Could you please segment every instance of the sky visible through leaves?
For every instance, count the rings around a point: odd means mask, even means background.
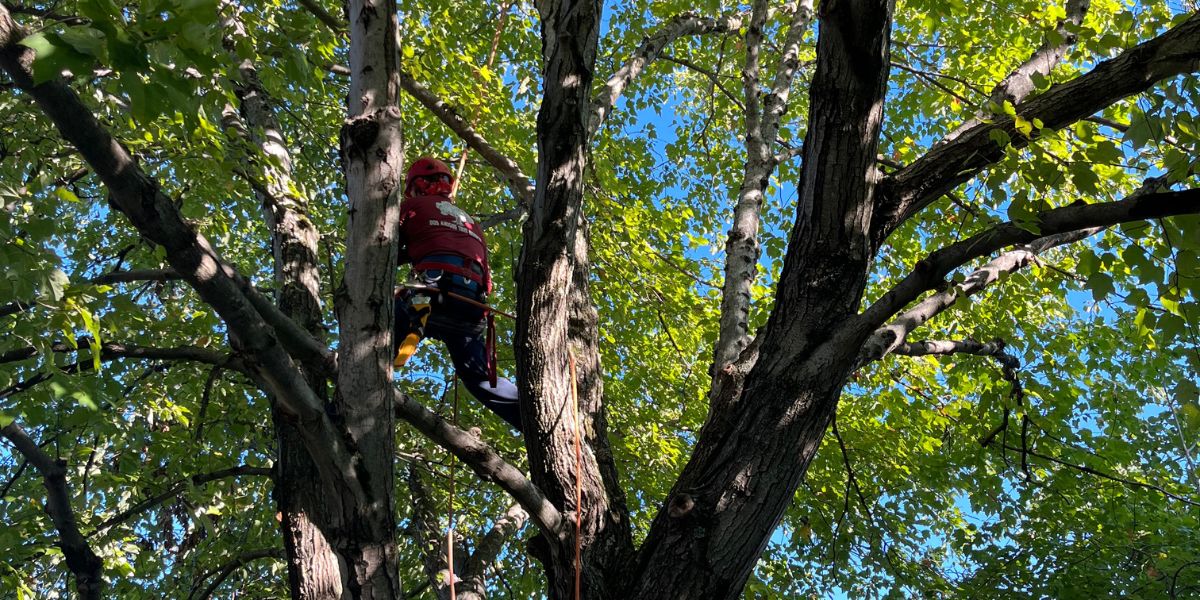
[[[1200,219],[1186,217],[1114,228],[1079,244],[1060,248],[914,332],[910,339],[1002,339],[1020,364],[1021,404],[995,361],[985,357],[890,357],[862,369],[845,390],[837,420],[747,586],[746,597],[1162,597],[1200,581],[1197,381],[1200,377]],[[48,382],[0,398],[0,422],[16,419],[55,456],[67,460],[78,516],[114,582],[113,597],[178,597],[237,552],[279,542],[267,479],[248,477],[189,486],[176,497],[102,532],[95,527],[185,478],[240,464],[269,465],[274,448],[265,398],[236,373],[183,363],[100,362],[100,354],[52,347],[78,339],[224,350],[227,338],[216,315],[179,281],[91,285],[87,279],[115,270],[162,268],[164,256],[106,207],[104,190],[68,148],[21,94],[0,88],[0,195],[0,303],[36,298],[36,309],[0,319],[1,352],[34,346],[36,359],[0,364],[0,390],[51,372]],[[725,240],[744,159],[740,72],[745,53],[736,35],[679,40],[632,86],[594,141],[586,201],[611,429],[640,540],[681,467],[704,420]],[[265,288],[272,285],[266,229],[243,170],[258,169],[221,127],[223,106],[238,101],[222,75],[243,57],[259,62],[264,87],[273,95],[312,220],[321,232],[322,284],[330,342],[336,344],[331,295],[340,273],[345,214],[337,149],[347,83],[327,68],[345,60],[345,42],[296,4],[271,0],[239,4],[246,31],[224,46],[211,2],[159,0],[120,6],[99,0],[59,3],[88,22],[47,24],[31,45],[59,55],[48,69],[112,70],[73,84],[224,255]],[[1008,156],[895,233],[875,266],[866,301],[876,298],[933,249],[1044,208],[1120,199],[1151,176],[1194,187],[1200,134],[1200,85],[1194,75],[1176,78]],[[906,164],[985,104],[987,90],[1034,49],[1063,15],[1060,2],[905,0],[898,7],[882,156]],[[540,61],[534,7],[518,3],[501,33],[497,63],[481,73],[498,20],[488,3],[404,1],[404,64],[418,81],[463,110],[496,147],[533,175]],[[41,503],[42,487],[9,446],[0,443],[1,596],[53,597],[64,589],[65,571]],[[1064,82],[1197,10],[1191,3],[1094,0],[1076,46],[1041,86]],[[759,277],[752,291],[751,330],[765,322],[793,220],[800,161],[794,157],[776,169],[764,205]],[[685,9],[715,15],[743,8],[725,2],[639,2],[607,5],[596,83],[616,69],[649,31]],[[449,368],[439,344],[429,341],[404,374],[408,392],[445,416],[455,412]],[[401,425],[397,469],[416,469],[434,491],[445,519],[450,460],[435,445]],[[468,542],[508,507],[504,493],[473,480],[459,465],[456,515]],[[426,153],[456,159],[463,144],[407,95],[402,102],[409,159]],[[476,215],[502,212],[516,203],[494,171],[472,154],[459,202]],[[488,230],[498,308],[513,311],[512,267],[520,253],[520,224],[508,222]],[[503,554],[493,581],[495,598],[535,597],[542,577],[517,540]],[[803,142],[816,29],[809,35],[777,151]],[[283,563],[260,560],[229,580],[241,597],[282,597]],[[523,457],[520,441],[460,391],[459,422],[477,426],[512,461]],[[511,324],[501,319],[501,371],[512,372]],[[401,543],[406,582],[421,578],[417,549]],[[986,447],[981,444],[1007,414],[1011,425]],[[400,517],[407,522],[410,490],[400,489]],[[767,47],[763,64],[772,66],[778,47]]]

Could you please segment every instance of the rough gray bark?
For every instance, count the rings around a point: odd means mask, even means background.
[[[271,239],[277,305],[282,313],[316,338],[322,336],[320,282],[317,260],[319,233],[307,217],[307,201],[293,177],[291,154],[266,91],[263,87],[253,62],[246,60],[239,65],[234,82],[239,108],[227,107],[222,122],[228,134],[243,143],[245,156],[238,157],[257,167],[254,171],[243,169],[242,176],[248,180],[262,209]],[[279,514],[291,595],[296,598],[341,598],[344,588],[336,555],[312,515],[327,511],[324,506],[327,495],[315,466],[304,447],[300,432],[271,397],[273,423],[276,431],[278,476],[273,492]],[[327,398],[327,382],[321,365],[310,361],[302,365],[305,377],[316,396],[324,402]],[[235,36],[243,35],[240,17],[234,13],[225,19],[227,48]]]
[[[528,515],[519,505],[513,505],[499,518],[494,523],[490,530],[480,538],[473,552],[466,558],[460,575],[461,579],[457,589],[457,597],[463,600],[482,600],[487,597],[486,582],[485,576],[487,569],[491,567],[502,549],[526,522]]]
[[[786,508],[827,427],[849,369],[845,356],[824,357],[816,350],[837,326],[853,314],[863,291],[872,251],[868,236],[873,193],[878,174],[874,166],[886,87],[892,4],[885,0],[835,0],[821,4],[817,65],[810,91],[811,105],[799,191],[797,218],[779,285],[776,307],[766,328],[746,354],[758,353],[759,359],[739,383],[736,369],[726,369],[693,455],[653,523],[639,556],[637,572],[643,575],[627,596],[634,598],[737,598],[766,542]]]
[[[600,466],[609,457],[584,443],[582,470],[576,470],[574,415],[571,396],[569,349],[572,345],[571,318],[592,319],[571,297],[585,298],[586,290],[578,288],[575,269],[581,257],[576,244],[586,242],[581,231],[584,172],[587,164],[589,101],[600,19],[600,2],[539,2],[543,44],[544,97],[538,116],[539,162],[536,193],[526,225],[518,276],[516,349],[526,446],[533,479],[554,505],[580,517],[585,598],[609,598],[620,581],[617,574],[629,551],[627,516],[617,509],[624,501],[610,495],[604,479],[615,472],[615,465]],[[572,597],[575,580],[575,534],[566,526],[556,536],[544,531],[531,549],[543,564],[549,581],[548,593],[552,598]],[[603,425],[602,405],[598,401],[598,363],[593,342],[575,347],[584,385],[580,387],[580,409],[594,413],[579,416],[586,423]],[[576,477],[582,489],[582,506],[577,505],[575,496]]]
[[[460,540],[472,536],[457,531],[455,551],[455,597],[464,600],[482,600],[487,597],[486,574],[503,548],[528,520],[528,514],[518,505],[513,505],[499,517],[485,534],[473,536],[478,540],[473,551],[468,554]],[[412,511],[411,534],[421,550],[426,577],[439,600],[449,599],[447,539],[439,521],[436,504],[430,496],[415,466],[410,466],[408,473],[408,485],[412,498]]]
[[[71,573],[75,578],[75,589],[80,598],[86,600],[98,600],[104,596],[104,582],[102,576],[103,562],[94,552],[87,540],[79,530],[66,480],[66,461],[57,461],[43,451],[15,421],[0,429],[0,434],[14,445],[18,451],[40,474],[47,492],[45,510],[58,533],[59,538],[57,544],[63,552],[63,556]]]
[[[1077,40],[1077,36],[1072,30],[1081,25],[1090,6],[1090,0],[1067,0],[1065,7],[1065,17],[1057,25],[1052,36],[1048,36],[1034,53],[999,83],[992,91],[990,101],[998,106],[1007,101],[1016,106],[1036,89],[1032,75],[1048,76],[1053,68],[1058,65]],[[945,136],[940,143],[952,141],[962,132],[980,124],[991,113],[981,110],[976,116],[968,120]]]
[[[323,526],[344,567],[349,597],[368,599],[389,599],[401,596],[395,541],[394,490],[394,428],[391,330],[393,322],[393,288],[395,281],[399,192],[404,180],[403,152],[398,104],[399,90],[396,3],[376,0],[351,0],[349,4],[351,84],[347,102],[347,118],[341,132],[341,151],[349,204],[344,277],[335,295],[341,352],[334,404],[358,453],[355,469],[364,475],[363,495],[358,502],[323,516],[333,527]]]
[[[1175,192],[1158,190],[1157,183],[1153,180],[1121,201],[1064,207],[1039,213],[1039,234],[1010,223],[1004,223],[962,241],[940,249],[918,263],[917,268],[855,318],[855,322],[838,335],[861,336],[864,329],[878,327],[862,344],[861,362],[881,358],[903,343],[908,333],[954,304],[958,298],[973,295],[995,282],[1002,275],[1024,267],[1038,255],[1053,247],[1079,241],[1115,224],[1200,212],[1200,190],[1192,189]],[[898,314],[922,293],[940,286],[949,273],[969,261],[1017,244],[1025,244],[998,257],[971,273],[960,283],[938,291]],[[884,326],[883,321],[894,316],[892,322]]]

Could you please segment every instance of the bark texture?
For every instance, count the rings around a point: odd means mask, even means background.
[[[748,323],[752,287],[757,275],[757,264],[761,254],[758,233],[764,196],[776,164],[773,148],[782,117],[786,111],[793,79],[797,68],[800,43],[814,16],[812,0],[801,0],[792,6],[793,16],[785,37],[782,54],[771,89],[760,104],[759,48],[767,10],[765,2],[756,2],[746,37],[747,61],[743,74],[745,97],[747,158],[733,216],[733,221],[727,242],[718,337],[714,354],[714,374],[736,358],[750,342]]]
[[[396,259],[396,230],[399,214],[397,197],[404,178],[403,151],[398,107],[399,81],[396,3],[373,0],[353,0],[349,3],[351,88],[347,100],[347,119],[341,131],[341,148],[349,207],[344,277],[335,298],[341,340],[335,406],[346,427],[350,445],[357,451],[355,468],[363,480],[363,496],[332,517],[327,532],[345,567],[349,596],[366,599],[391,599],[401,596],[395,541],[394,490],[394,401],[391,336]]]
[[[66,463],[49,457],[15,422],[0,428],[0,435],[9,440],[24,457],[38,472],[47,491],[45,510],[58,533],[59,539],[57,544],[62,551],[69,570],[75,578],[75,589],[80,599],[87,600],[98,600],[104,597],[103,562],[94,552],[87,540],[79,530],[66,480]]]
[[[319,233],[307,217],[307,200],[294,180],[291,155],[266,91],[259,80],[255,65],[247,59],[238,68],[235,89],[239,102],[240,121],[235,114],[226,114],[226,128],[248,141],[251,162],[259,167],[258,171],[245,173],[261,206],[271,239],[277,305],[282,313],[315,337],[321,336],[320,274],[317,265]],[[340,599],[345,591],[337,556],[314,517],[328,512],[325,489],[294,422],[272,397],[272,419],[276,429],[278,475],[273,492],[277,507],[288,569],[288,582],[292,598]],[[318,398],[326,402],[328,384],[321,364],[310,362],[302,366],[306,378]]]
[[[845,364],[816,351],[836,327],[854,313],[861,296],[872,254],[868,236],[872,195],[878,175],[874,165],[886,86],[892,3],[885,0],[845,0],[826,2],[821,5],[817,66],[811,89],[811,106],[796,220],[779,286],[777,305],[761,338],[743,356],[759,352],[758,362],[725,368],[713,397],[711,413],[693,455],[656,518],[640,552],[638,570],[643,576],[628,596],[636,598],[736,598],[793,495],[829,423],[849,370]]]
[[[1058,85],[1016,106],[1017,115],[1027,121],[1040,120],[1048,130],[1057,130],[1095,113],[1119,100],[1146,90],[1159,82],[1182,73],[1195,72],[1200,65],[1200,12],[1162,35],[1139,45],[1112,59],[1100,62],[1087,74]],[[876,211],[872,231],[876,244],[881,244],[899,225],[956,186],[968,180],[1004,156],[1005,149],[992,138],[992,131],[1004,132],[1015,147],[1024,147],[1037,137],[1036,131],[1032,139],[1017,132],[1013,117],[998,116],[990,123],[982,123],[960,132],[953,141],[934,147],[919,159],[890,175],[882,186],[880,210]]]
[[[615,467],[604,443],[592,447],[596,429],[604,427],[598,359],[594,337],[595,318],[586,287],[586,239],[581,232],[583,183],[587,161],[589,102],[600,20],[600,2],[540,2],[544,68],[544,97],[538,116],[539,162],[536,191],[526,226],[518,277],[518,321],[516,335],[518,378],[532,477],[553,505],[563,508],[566,517],[581,517],[583,592],[585,598],[610,598],[631,545],[624,505],[615,482]],[[573,597],[575,580],[575,544],[574,519],[566,518],[570,524],[536,538],[532,550],[546,568],[551,598]],[[574,350],[580,375],[579,400],[583,430],[582,469],[576,469],[575,438],[576,407],[571,404],[570,349]],[[576,482],[582,487],[582,505],[575,501]],[[571,331],[574,318],[577,333]]]

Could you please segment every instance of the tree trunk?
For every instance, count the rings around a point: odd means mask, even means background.
[[[281,311],[317,339],[322,338],[321,321],[320,278],[317,262],[319,234],[307,217],[307,200],[299,194],[293,176],[291,155],[266,92],[262,86],[253,63],[247,60],[240,65],[235,89],[244,128],[235,115],[226,114],[226,129],[253,142],[256,153],[249,158],[261,167],[261,172],[247,173],[263,211],[264,218],[271,236],[277,303]],[[290,594],[294,598],[341,599],[345,590],[337,557],[312,515],[327,512],[326,500],[328,493],[293,421],[271,397],[272,419],[276,432],[277,449],[274,497],[284,544]],[[327,401],[327,382],[319,364],[303,365],[306,379],[319,399]],[[240,22],[234,17],[230,29],[240,30]]]
[[[350,0],[348,7],[350,22],[350,90],[347,103],[348,118],[341,131],[341,150],[349,209],[344,278],[334,298],[340,333],[338,376],[334,405],[357,456],[354,468],[363,484],[362,494],[321,517],[322,526],[343,564],[349,597],[366,599],[396,599],[402,594],[395,540],[394,491],[394,401],[391,336],[396,260],[396,230],[399,215],[397,193],[403,180],[403,154],[398,104],[399,84],[396,3],[373,0]]]
[[[537,4],[541,17],[544,66],[544,96],[538,119],[538,186],[525,229],[519,270],[516,338],[518,375],[532,479],[556,507],[562,507],[573,524],[557,535],[536,537],[531,550],[545,567],[550,598],[573,598],[576,575],[574,517],[579,515],[584,598],[615,597],[619,568],[630,554],[631,544],[624,501],[616,481],[616,471],[606,442],[600,438],[606,428],[602,409],[599,360],[596,343],[596,317],[587,292],[586,237],[581,233],[583,181],[587,161],[589,97],[596,54],[601,7],[599,2],[567,3],[548,1]],[[572,404],[570,352],[575,353],[579,410]],[[582,439],[582,469],[576,469],[576,417]],[[576,484],[581,488],[582,504],[576,502]]]
[[[778,289],[777,304],[760,341],[720,376],[710,415],[693,455],[654,522],[639,557],[639,580],[629,596],[636,598],[736,598],[794,494],[824,434],[853,363],[855,348],[826,344],[833,332],[857,311],[873,252],[868,233],[877,172],[874,166],[888,67],[888,43],[892,6],[889,0],[837,0],[822,3],[817,69],[811,88],[811,107],[796,222]]]

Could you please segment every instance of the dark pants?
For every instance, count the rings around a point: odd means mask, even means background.
[[[410,334],[416,334],[418,338],[429,337],[445,343],[458,376],[471,394],[486,407],[520,432],[521,424],[516,385],[506,379],[498,378],[494,388],[489,381],[488,354],[486,344],[486,323],[484,309],[442,294],[433,294],[425,291],[403,288],[395,299],[395,324],[393,340],[394,349],[398,349],[402,341]],[[418,273],[418,282],[482,302],[484,298],[480,284],[458,275],[432,270]],[[422,309],[421,304],[428,304],[428,309]],[[427,319],[423,311],[428,310]]]

